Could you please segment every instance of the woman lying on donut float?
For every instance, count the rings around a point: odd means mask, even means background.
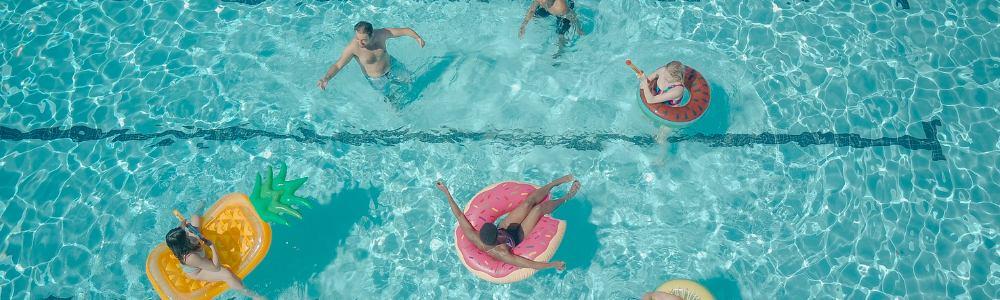
[[[550,230],[551,224],[558,224],[562,230],[563,225],[547,216],[567,200],[573,197],[581,186],[572,175],[567,175],[538,188],[526,183],[506,182],[489,187],[475,197],[466,208],[471,211],[464,213],[454,200],[449,190],[442,181],[436,181],[436,187],[444,193],[449,203],[451,211],[458,221],[459,230],[456,230],[456,243],[460,245],[468,239],[477,249],[465,249],[459,246],[460,258],[477,276],[495,283],[507,283],[524,279],[536,270],[555,268],[560,271],[565,268],[565,263],[561,261],[549,262],[532,260],[523,256],[546,260],[547,258],[538,257],[537,252],[516,251],[527,247],[517,247],[523,243],[527,245],[539,240],[552,239],[551,234],[541,235],[532,231],[537,227],[544,231]],[[573,185],[564,197],[554,200],[548,200],[549,194],[554,187],[572,181]],[[528,273],[517,278],[507,278],[518,268],[530,269]],[[498,226],[492,222],[506,211],[510,211]],[[472,252],[485,252],[489,257],[481,257]],[[490,216],[486,216],[482,213],[472,213],[473,209],[479,212],[494,213]],[[471,223],[466,214],[475,219]],[[500,262],[496,263],[488,262],[495,259]],[[480,274],[479,270],[489,274]],[[517,200],[523,200],[517,205]],[[561,229],[558,237],[561,239]]]

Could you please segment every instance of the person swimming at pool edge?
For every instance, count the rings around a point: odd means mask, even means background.
[[[519,29],[519,38],[523,38],[525,33],[526,26],[533,17],[543,18],[551,15],[556,17],[556,31],[559,36],[558,50],[554,57],[559,57],[566,42],[566,38],[565,34],[571,27],[575,27],[578,35],[582,36],[584,33],[574,9],[576,3],[572,0],[533,0]]]
[[[684,80],[684,65],[678,61],[672,61],[667,64],[655,70],[647,76],[640,76],[640,89],[648,103],[652,104],[657,103],[664,103],[671,106],[675,106],[680,105],[682,99],[685,91]],[[659,131],[655,138],[658,143],[664,144],[671,131],[669,127],[665,126],[661,126]],[[651,88],[648,82],[652,80],[656,83]]]
[[[459,225],[465,235],[477,248],[486,253],[491,257],[505,263],[524,268],[538,269],[555,268],[561,271],[565,269],[565,262],[561,261],[549,262],[540,262],[528,259],[512,253],[511,250],[524,240],[530,233],[541,217],[552,212],[563,203],[574,196],[580,187],[580,183],[571,175],[566,175],[531,192],[524,201],[506,216],[499,226],[492,223],[485,223],[478,232],[469,221],[463,212],[455,202],[450,192],[443,182],[439,180],[435,184],[446,196],[453,214],[458,220]],[[557,200],[543,201],[553,188],[569,181],[573,181],[573,185],[567,194]]]
[[[182,221],[179,226],[169,231],[165,238],[166,245],[180,262],[182,271],[191,279],[213,282],[223,281],[231,288],[254,299],[266,299],[244,286],[240,278],[225,267],[220,265],[219,256],[213,243],[207,239],[202,240],[194,233],[188,230],[186,221]],[[197,228],[201,226],[201,217],[193,214],[190,224]],[[204,246],[208,246],[212,253],[211,260],[206,257]]]
[[[318,88],[325,90],[330,80],[353,58],[361,65],[364,74],[374,89],[384,92],[390,83],[408,83],[410,79],[408,73],[402,65],[389,54],[386,46],[388,39],[406,36],[413,38],[421,48],[425,45],[424,41],[412,28],[386,28],[374,29],[372,23],[361,21],[354,26],[355,34],[353,41],[345,47],[337,61],[330,67],[326,73],[317,83]]]

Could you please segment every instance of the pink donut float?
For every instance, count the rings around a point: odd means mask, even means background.
[[[528,183],[508,181],[492,185],[477,193],[467,205],[465,211],[465,215],[477,231],[486,223],[492,223],[515,208],[525,200],[530,193],[538,188]],[[521,281],[533,275],[537,270],[529,268],[522,268],[496,260],[483,251],[479,250],[465,235],[460,228],[456,228],[455,235],[457,253],[461,262],[468,269],[476,276],[487,281],[500,284]],[[532,260],[546,262],[550,260],[561,243],[565,229],[565,221],[556,219],[545,214],[530,233],[525,233],[525,239],[513,249],[512,253]],[[547,197],[542,201],[548,201]]]

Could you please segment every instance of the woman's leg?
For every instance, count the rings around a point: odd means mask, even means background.
[[[192,278],[200,280],[213,282],[222,281],[226,283],[230,288],[248,296],[254,299],[262,299],[264,298],[245,287],[240,278],[239,278],[228,269],[224,267],[217,271],[210,271],[202,270],[194,274],[189,274]]]
[[[654,138],[660,149],[658,152],[659,154],[654,161],[652,165],[659,166],[664,164],[667,153],[668,147],[668,139],[673,130],[669,126],[661,125],[656,134]]]
[[[543,215],[549,214],[566,201],[574,196],[580,187],[579,181],[574,181],[573,185],[567,194],[557,200],[545,201],[535,206],[523,220],[520,224],[524,234],[524,238],[526,238],[537,224],[537,223]]]
[[[504,228],[513,223],[521,223],[529,213],[531,209],[547,196],[555,186],[571,181],[574,177],[571,175],[566,175],[549,183],[531,192],[525,201],[524,201],[508,214],[506,218],[502,221],[499,227]]]
[[[200,228],[201,228],[202,222],[202,215],[201,215],[204,208],[204,204],[200,204],[196,209],[194,214],[192,214],[190,222],[193,226]]]
[[[665,145],[669,136],[672,132],[672,130],[669,126],[661,125],[657,133],[654,138],[657,143],[661,145]]]

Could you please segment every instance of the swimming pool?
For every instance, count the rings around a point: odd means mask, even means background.
[[[519,1],[349,1],[345,3],[264,1],[254,5],[209,1],[84,2],[22,1],[1,3],[0,130],[0,298],[155,298],[143,271],[146,254],[176,222],[168,212],[174,207],[188,212],[233,191],[249,192],[253,174],[278,161],[286,161],[295,175],[311,177],[303,193],[320,203],[289,228],[276,226],[270,255],[244,282],[272,298],[390,298],[633,299],[671,278],[700,280],[722,298],[1000,298],[998,149],[999,43],[997,4],[930,1],[581,1],[576,2],[587,32],[557,58],[550,20],[536,20],[520,42],[516,30],[528,5]],[[567,235],[555,257],[568,263],[566,272],[545,271],[514,285],[493,285],[473,277],[456,260],[451,241],[454,221],[432,181],[444,178],[461,204],[486,185],[511,178],[542,184],[570,171],[583,181],[581,193],[554,214],[567,221]],[[653,125],[643,117],[636,99],[636,80],[622,62],[628,57],[647,70],[676,58],[696,68],[711,81],[713,103],[704,119],[681,132],[665,150],[652,143]],[[410,26],[428,41],[425,49],[406,39],[390,42],[390,52],[416,74],[409,105],[397,110],[371,89],[353,62],[321,93],[314,85],[351,36],[351,26],[359,20],[370,20],[377,26]]]

